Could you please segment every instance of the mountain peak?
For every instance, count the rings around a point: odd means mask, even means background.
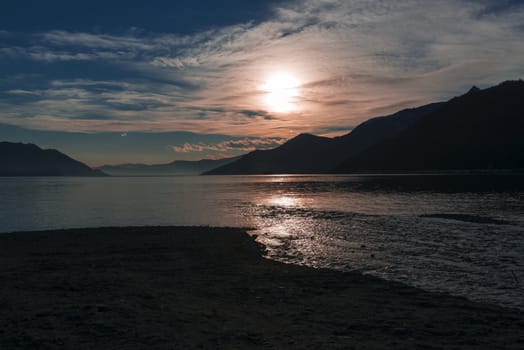
[[[326,137],[319,136],[307,133],[301,133],[283,144],[279,147],[285,148],[284,149],[292,147],[301,147],[308,144],[315,144],[327,142],[333,141],[332,140]]]
[[[293,140],[308,139],[315,138],[318,136],[308,133],[302,133],[291,139]]]
[[[524,129],[524,120],[522,116],[524,109],[524,102],[522,98],[524,91],[524,84],[517,81],[508,81],[481,91],[474,87],[467,94],[448,101],[443,106],[395,136],[374,145],[361,153],[349,158],[339,167],[345,171],[377,171],[381,172],[424,171],[488,170],[519,170],[524,168],[524,142],[522,136]]]
[[[481,91],[481,89],[474,85],[475,86],[472,86],[466,94],[466,95],[471,94],[473,94],[477,92]]]

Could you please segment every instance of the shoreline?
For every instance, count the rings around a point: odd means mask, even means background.
[[[143,349],[204,348],[242,349],[251,348],[404,348],[515,349],[524,347],[524,315],[522,311],[473,302],[461,297],[429,292],[355,272],[343,272],[285,264],[263,258],[261,245],[240,228],[184,227],[162,227],[140,226],[0,233],[0,307],[3,311],[0,320],[0,348],[13,349],[42,348],[84,349],[97,348]]]

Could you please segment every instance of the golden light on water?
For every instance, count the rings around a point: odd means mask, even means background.
[[[282,207],[291,207],[296,206],[300,203],[299,202],[298,198],[284,195],[285,196],[275,196],[271,197],[269,201],[271,205]]]
[[[299,88],[301,84],[299,80],[291,74],[285,72],[281,72],[271,75],[261,89],[266,93],[266,97],[265,101],[268,107],[272,112],[283,113],[288,113],[298,109],[297,100],[299,93]]]

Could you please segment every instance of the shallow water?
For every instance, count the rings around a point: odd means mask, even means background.
[[[346,270],[356,269],[378,276],[435,291],[442,291],[482,301],[524,309],[524,182],[521,176],[376,176],[237,176],[138,178],[0,178],[0,232],[80,227],[143,225],[208,225],[252,227],[259,240],[268,247],[267,256],[280,261]]]

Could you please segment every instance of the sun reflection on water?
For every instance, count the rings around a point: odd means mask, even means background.
[[[294,197],[286,195],[278,195],[276,196],[272,196],[269,200],[269,204],[274,206],[285,207],[293,207],[298,206],[300,201],[297,197]]]
[[[404,190],[392,191],[389,187],[381,188],[355,177],[325,178],[279,174],[260,176],[243,208],[243,213],[257,241],[265,246],[265,257],[285,263],[299,264],[317,268],[328,268],[346,271],[353,270],[431,290],[452,293],[497,304],[524,307],[521,290],[513,288],[515,281],[512,272],[520,276],[523,265],[518,253],[513,247],[522,242],[521,225],[493,225],[427,218],[420,216],[426,213],[469,212],[482,216],[509,217],[506,212],[508,200],[507,194],[495,194],[488,196],[484,193],[467,193],[457,200],[454,193],[408,191]],[[499,251],[509,251],[506,257],[496,253],[486,253],[495,241]],[[522,206],[517,205],[512,215],[522,210]],[[500,236],[509,237],[501,242],[496,239]],[[523,222],[517,214],[516,222]],[[500,207],[500,203],[507,203],[505,208]],[[469,252],[462,249],[467,245]],[[510,255],[513,262],[507,262]]]
[[[286,182],[293,181],[294,177],[295,176],[287,174],[283,174],[281,175],[270,175],[269,178],[269,182],[276,183],[281,183]]]

